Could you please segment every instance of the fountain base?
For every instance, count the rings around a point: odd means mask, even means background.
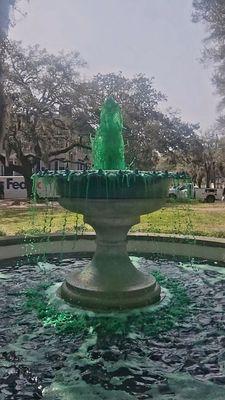
[[[118,309],[120,310],[144,306],[152,304],[160,300],[160,287],[153,276],[144,274],[133,265],[127,253],[127,233],[132,226],[140,222],[140,215],[150,211],[152,212],[160,208],[164,199],[159,198],[155,199],[131,199],[127,200],[97,199],[60,198],[59,201],[62,206],[67,209],[74,212],[81,212],[84,216],[84,221],[93,227],[96,232],[96,251],[92,260],[86,267],[76,271],[67,277],[65,281],[59,290],[60,296],[66,301],[72,304],[91,309]]]
[[[130,270],[127,276],[127,282],[121,282],[119,276],[117,280],[117,284],[113,284],[114,279],[110,280],[108,274],[104,283],[104,276],[101,276],[101,281],[99,281],[99,274],[97,269],[90,264],[90,265],[83,270],[79,270],[68,277],[60,288],[59,291],[59,295],[66,301],[73,304],[90,309],[96,309],[100,310],[109,309],[115,309],[122,310],[130,308],[141,307],[152,304],[160,300],[160,287],[154,277],[145,275],[130,266]]]

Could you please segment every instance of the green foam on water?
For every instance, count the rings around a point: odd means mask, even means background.
[[[155,270],[153,273],[160,285],[168,290],[171,296],[170,301],[162,306],[147,307],[142,309],[129,311],[122,313],[118,312],[102,313],[97,313],[74,309],[72,310],[65,304],[64,310],[56,304],[49,302],[48,292],[46,290],[51,284],[39,286],[26,292],[27,301],[25,306],[31,310],[36,311],[38,317],[42,322],[44,326],[54,326],[56,330],[59,334],[75,334],[82,333],[87,335],[90,330],[102,336],[114,334],[125,336],[133,334],[144,334],[148,336],[157,336],[159,333],[167,331],[175,327],[178,322],[187,315],[189,307],[189,299],[182,284],[177,281],[168,278]],[[157,318],[154,317],[157,312]]]
[[[167,375],[168,381],[169,386],[173,394],[164,395],[160,394],[157,388],[153,386],[151,393],[154,400],[168,400],[172,399],[177,400],[225,400],[224,387],[218,385],[211,382],[203,382],[196,379],[192,377],[188,374],[182,373],[175,373]]]
[[[108,400],[113,400],[117,398],[121,400],[135,400],[135,396],[129,394],[122,390],[109,390],[104,388],[99,384],[90,385],[82,379],[78,368],[74,368],[75,365],[81,367],[87,365],[96,365],[96,360],[91,361],[89,353],[90,348],[96,345],[98,338],[96,334],[91,334],[86,338],[80,347],[76,352],[69,355],[66,361],[65,366],[62,370],[57,373],[51,385],[44,390],[44,400],[86,400],[86,399],[95,400],[103,399]],[[112,364],[106,362],[107,366]],[[115,386],[115,378],[113,383]]]
[[[0,271],[0,280],[6,280],[10,278],[10,275],[9,274],[1,273]]]
[[[110,390],[105,389],[99,384],[94,385],[90,386],[85,381],[81,380],[78,382],[74,381],[76,380],[72,378],[70,383],[66,383],[55,380],[49,388],[44,390],[44,400],[57,400],[55,399],[63,400],[98,400],[102,399],[107,400],[113,400],[117,399],[122,400],[134,400],[137,398],[123,391],[119,390]]]

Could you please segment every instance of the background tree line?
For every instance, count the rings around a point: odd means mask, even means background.
[[[24,175],[29,188],[30,177],[39,160],[43,160],[47,166],[49,158],[64,153],[76,146],[90,148],[90,136],[94,134],[99,118],[101,105],[107,96],[113,96],[121,105],[124,117],[124,133],[127,165],[144,170],[155,169],[163,162],[165,167],[175,168],[179,163],[183,166],[190,161],[192,151],[200,142],[197,134],[198,125],[183,122],[177,114],[171,112],[163,113],[159,106],[162,101],[166,101],[165,96],[155,89],[153,80],[140,74],[128,79],[121,73],[99,74],[88,80],[81,79],[81,71],[85,66],[85,62],[78,52],[51,54],[35,45],[24,49],[20,43],[5,40],[4,81],[6,109],[3,146],[3,150],[0,156],[2,162],[6,165],[11,153],[15,153],[20,165],[13,165],[14,170]]]
[[[203,178],[209,181],[218,173],[218,169],[223,170],[223,160],[221,155],[219,166],[215,146],[211,148],[211,141],[215,144],[214,136],[209,134],[205,137],[199,136],[199,125],[182,121],[179,115],[171,111],[162,112],[160,108],[161,103],[166,100],[165,95],[155,89],[153,79],[140,74],[128,79],[121,73],[99,74],[86,81],[81,78],[81,71],[87,65],[78,52],[51,54],[37,45],[24,48],[21,43],[4,40],[4,80],[6,111],[5,115],[3,149],[0,155],[1,160],[6,166],[12,152],[16,155],[20,165],[13,165],[13,169],[24,176],[30,193],[31,189],[31,183],[30,178],[40,159],[48,165],[49,158],[66,152],[77,146],[90,149],[90,136],[94,135],[99,119],[101,105],[107,96],[112,96],[118,101],[122,108],[124,117],[124,133],[127,165],[137,169],[147,170],[160,168],[169,169],[185,169],[190,172],[195,182],[201,184]],[[218,137],[217,144],[218,149],[221,141]]]

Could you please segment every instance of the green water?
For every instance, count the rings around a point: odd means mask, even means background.
[[[96,136],[92,142],[92,153],[94,169],[113,170],[123,170],[126,168],[124,154],[124,143],[122,134],[123,126],[123,119],[121,110],[117,102],[115,102],[113,98],[108,98],[103,105],[100,116],[100,124],[96,132]]]
[[[118,337],[129,337],[134,339],[145,334],[149,337],[156,337],[163,332],[167,332],[172,329],[190,313],[190,301],[184,286],[180,283],[163,275],[158,271],[153,271],[152,273],[163,288],[164,295],[165,297],[161,303],[139,309],[130,310],[122,312],[96,312],[82,309],[78,307],[72,307],[59,298],[56,293],[61,283],[51,285],[50,281],[53,268],[51,263],[38,263],[37,272],[44,274],[45,281],[34,287],[29,289],[24,292],[26,300],[25,306],[25,310],[34,312],[40,320],[45,328],[50,327],[54,328],[51,333],[66,335],[77,335],[82,334],[83,338],[90,334],[95,334],[102,338],[112,334]],[[154,317],[157,312],[157,318]]]
[[[32,270],[32,265],[21,265],[22,271],[12,266],[6,270],[2,280],[6,288],[10,284],[14,287],[13,291],[22,284],[23,294],[13,299],[12,293],[6,291],[8,297],[6,315],[11,317],[12,334],[11,341],[2,348],[0,366],[6,375],[13,362],[22,369],[23,365],[32,372],[37,371],[37,380],[43,370],[43,398],[47,400],[117,399],[130,400],[142,399],[139,389],[143,388],[143,399],[165,400],[224,400],[224,386],[211,382],[211,375],[199,377],[188,372],[189,365],[185,360],[191,361],[193,365],[207,366],[211,359],[219,358],[219,362],[213,361],[222,369],[211,374],[216,377],[223,376],[224,366],[224,348],[220,340],[223,329],[223,307],[222,292],[224,285],[224,267],[196,260],[192,266],[187,259],[174,262],[170,259],[150,258],[145,265],[146,273],[152,273],[155,267],[155,275],[162,285],[167,290],[165,299],[159,304],[142,309],[119,313],[112,312],[108,314],[85,311],[62,303],[55,295],[55,287],[63,276],[61,268],[50,259],[39,268]],[[54,369],[54,376],[50,378],[44,376],[51,362]],[[133,259],[136,265],[142,266],[146,259],[140,256]],[[72,259],[67,259],[63,268],[71,268]],[[17,360],[5,359],[7,353],[11,357],[15,354]],[[209,294],[216,289],[221,297]],[[44,283],[37,287],[37,278]],[[34,280],[34,285],[31,289],[29,279]],[[15,316],[15,304],[20,314]],[[3,392],[3,400],[9,397]],[[16,338],[13,333],[16,328],[17,332]],[[81,260],[77,258],[78,266]],[[9,371],[14,374],[13,368]],[[161,392],[166,387],[165,393]],[[207,322],[207,319],[215,323]],[[116,358],[110,358],[114,354]]]

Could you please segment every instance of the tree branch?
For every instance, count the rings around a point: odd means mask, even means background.
[[[65,149],[61,149],[53,151],[52,151],[49,153],[48,154],[49,157],[54,156],[61,154],[67,153],[69,151],[76,147],[79,147],[84,149],[91,150],[91,147],[87,145],[81,144],[80,141],[79,142],[75,142],[71,144],[71,145],[64,148]]]

